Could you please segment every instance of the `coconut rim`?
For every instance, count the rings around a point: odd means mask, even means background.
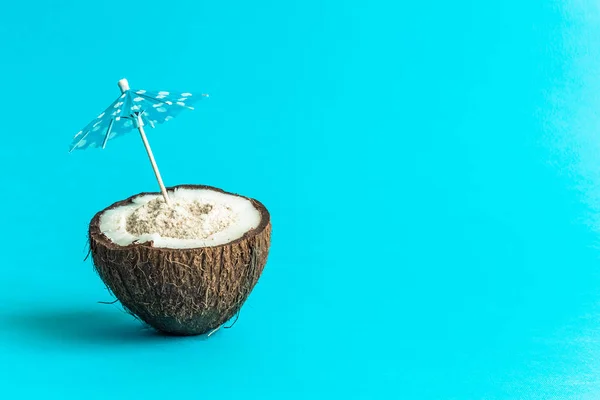
[[[161,195],[161,192],[143,192],[133,195],[128,198],[116,202],[100,211],[95,214],[90,223],[89,234],[93,237],[107,247],[120,250],[128,250],[142,247],[160,250],[192,251],[207,248],[216,248],[228,246],[244,241],[259,234],[264,231],[270,223],[270,214],[265,206],[258,200],[227,191],[216,187],[205,185],[183,184],[174,186],[166,187],[167,191],[172,191],[176,189],[209,190],[218,192],[224,194],[243,198],[251,202],[254,207],[260,214],[260,222],[258,226],[245,232],[242,236],[229,242],[217,245],[185,248],[180,249],[171,247],[155,247],[153,240],[129,244],[125,246],[116,244],[101,231],[100,226],[100,219],[103,213],[109,210],[128,205],[133,203],[133,200],[141,196],[150,195]]]

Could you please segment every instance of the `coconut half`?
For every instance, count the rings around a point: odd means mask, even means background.
[[[167,333],[181,335],[194,335],[206,333],[220,326],[238,312],[257,282],[266,263],[270,245],[271,224],[268,210],[259,201],[211,187],[198,185],[181,185],[167,189],[173,206],[167,206],[160,193],[142,193],[113,204],[95,215],[89,226],[89,240],[94,267],[105,284],[128,311],[156,329]]]

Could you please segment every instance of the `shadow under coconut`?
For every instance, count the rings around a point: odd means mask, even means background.
[[[151,328],[147,327],[137,320],[114,307],[101,305],[97,307],[93,306],[88,309],[51,308],[27,310],[2,317],[8,329],[19,335],[23,335],[44,340],[52,340],[64,343],[76,343],[88,345],[94,344],[101,345],[117,345],[141,343],[152,341],[158,341],[173,340],[178,338],[158,332]],[[198,335],[198,340],[204,337]]]

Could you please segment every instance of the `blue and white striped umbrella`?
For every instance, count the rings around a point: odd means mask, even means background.
[[[133,90],[128,88],[127,82],[123,80],[119,86],[124,85],[122,95],[118,98],[103,112],[75,135],[70,147],[70,151],[97,147],[105,148],[108,140],[121,136],[136,128],[137,115],[146,124],[154,128],[156,124],[160,124],[172,119],[185,109],[193,110],[193,104],[208,95],[195,96],[190,93],[179,93],[164,91]]]
[[[70,152],[76,149],[83,149],[97,147],[105,148],[108,140],[124,135],[134,129],[138,130],[140,134],[165,201],[170,205],[170,201],[144,130],[146,124],[152,126],[168,121],[178,115],[182,110],[193,109],[193,104],[207,94],[195,96],[190,93],[178,93],[162,91],[131,90],[126,79],[122,79],[118,83],[122,94],[103,112],[92,121],[83,129],[75,135],[71,144]]]

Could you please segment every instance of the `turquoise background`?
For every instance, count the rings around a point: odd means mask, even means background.
[[[4,2],[0,14],[0,161],[2,229],[0,233],[0,398],[115,399],[130,398],[393,399],[600,399],[600,293],[599,252],[600,112],[600,6],[592,0],[472,2],[296,1]],[[211,93],[209,101],[148,133],[166,184],[195,183],[213,185],[262,200],[273,214],[273,243],[268,265],[234,328],[208,338],[168,338],[151,333],[117,307],[96,302],[112,300],[85,257],[87,224],[94,214],[111,203],[142,191],[156,190],[156,182],[137,134],[109,142],[106,149],[66,153],[72,136],[119,95],[117,80],[126,76],[134,88]]]

